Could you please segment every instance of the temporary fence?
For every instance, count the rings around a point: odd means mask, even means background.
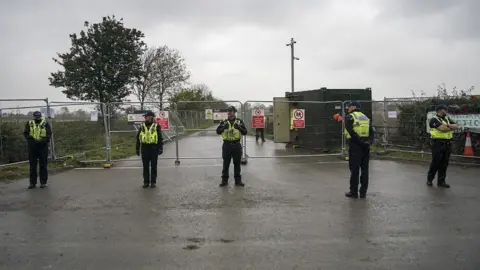
[[[139,123],[143,121],[143,111],[152,110],[157,114],[157,122],[162,125],[164,140],[175,143],[175,152],[168,151],[160,159],[173,159],[177,165],[181,159],[221,159],[221,144],[215,131],[219,122],[227,118],[226,108],[230,105],[237,108],[237,116],[245,121],[249,135],[242,137],[243,148],[242,163],[246,164],[249,158],[278,158],[347,155],[347,145],[344,132],[345,106],[349,101],[330,101],[326,102],[278,99],[271,101],[247,101],[243,104],[239,101],[181,101],[164,110],[160,110],[161,104],[157,102],[127,102],[106,104],[89,102],[59,102],[46,99],[0,99],[0,167],[27,162],[28,158],[27,146],[23,133],[26,122],[30,120],[34,111],[41,110],[52,128],[53,134],[50,147],[50,159],[63,159],[71,157],[82,162],[108,162],[126,160],[139,160],[135,157],[135,146]],[[408,158],[413,155],[429,156],[431,143],[428,121],[435,115],[435,107],[440,103],[448,105],[450,118],[463,127],[456,131],[452,143],[452,152],[454,157],[476,159],[480,158],[480,101],[464,97],[443,99],[433,98],[386,98],[380,101],[360,101],[362,111],[370,117],[375,129],[375,139],[371,151],[379,154],[396,153],[399,158]],[[262,128],[266,138],[285,143],[263,149],[258,146],[253,136]],[[202,136],[202,142],[194,140]],[[178,138],[182,135],[190,135],[185,138]]]
[[[73,102],[53,101],[48,104],[51,110],[50,117],[51,126],[53,134],[51,147],[54,154],[53,159],[65,159],[74,158],[81,162],[85,162],[106,161],[108,154],[107,143],[107,131],[104,124],[106,121],[105,107],[102,103],[94,102]]]
[[[221,159],[221,151],[222,145],[216,133],[216,128],[220,122],[227,118],[227,114],[226,110],[228,106],[234,106],[237,110],[237,116],[242,117],[243,109],[243,105],[240,101],[234,100],[228,100],[226,101],[179,101],[176,105],[175,113],[179,118],[185,128],[185,133],[194,138],[199,137],[203,138],[202,142],[199,146],[198,142],[187,138],[180,140],[176,139],[176,146],[177,158],[175,163],[179,164],[181,159]],[[245,163],[246,155],[243,150],[242,163]],[[242,137],[243,141],[246,138]]]
[[[384,111],[384,125],[386,150],[405,154],[428,155],[431,151],[431,139],[429,122],[436,114],[435,110],[437,105],[442,104],[447,105],[448,117],[459,124],[461,128],[455,131],[452,141],[452,156],[459,158],[480,158],[480,101],[467,97],[427,98],[423,97],[421,98],[405,98],[385,99],[383,107]],[[476,154],[471,154],[465,155],[465,144],[470,144],[471,150]]]
[[[28,162],[28,154],[27,143],[23,134],[26,123],[33,118],[32,117],[34,111],[42,111],[46,116],[48,105],[48,99],[0,99],[0,167],[4,167],[10,165],[20,164]]]
[[[289,100],[259,101],[250,100],[245,102],[244,109],[244,113],[247,125],[249,130],[249,134],[256,135],[257,129],[264,128],[264,135],[274,136],[275,141],[287,143],[287,148],[280,146],[275,147],[265,154],[265,150],[257,147],[256,140],[246,140],[245,152],[247,158],[288,158],[332,156],[341,156],[344,147],[343,132],[343,122],[336,122],[333,117],[336,114],[342,114],[343,101],[293,101]]]
[[[159,102],[120,102],[118,103],[110,103],[107,105],[108,113],[108,137],[110,153],[107,163],[114,161],[134,161],[139,159],[135,154],[136,135],[141,125],[144,121],[144,112],[151,111],[155,113],[155,121],[161,126],[163,141],[175,141],[178,136],[183,135],[185,131],[182,123],[173,110],[169,109],[162,109],[163,105]],[[176,159],[176,154],[166,152],[160,159]]]

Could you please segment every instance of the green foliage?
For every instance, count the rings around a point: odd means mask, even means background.
[[[62,92],[69,98],[75,100],[82,100],[94,102],[119,102],[124,100],[130,93],[129,85],[140,75],[140,58],[144,50],[145,44],[141,39],[145,36],[141,31],[124,27],[123,20],[118,20],[114,17],[103,17],[102,22],[92,24],[85,22],[86,31],[81,31],[79,36],[75,33],[70,35],[72,46],[67,53],[58,53],[58,59],[52,59],[65,69],[51,74],[50,81],[50,86],[65,88]]]
[[[466,90],[458,90],[454,88],[450,91],[443,85],[439,85],[437,91],[437,96],[428,98],[423,93],[421,97],[416,97],[411,100],[398,102],[396,104],[398,108],[399,112],[397,120],[398,134],[395,136],[388,136],[391,138],[389,143],[407,145],[415,149],[426,150],[430,147],[430,135],[426,132],[427,116],[428,111],[435,111],[436,106],[440,104],[448,105],[449,114],[457,114],[480,113],[480,101],[470,94],[475,89],[472,87]],[[454,139],[457,143],[454,146],[454,152],[460,155],[463,151],[465,137],[464,133],[456,133]]]
[[[169,100],[169,104],[177,104],[177,110],[194,110],[215,109],[224,109],[228,107],[226,103],[214,97],[211,90],[204,84],[194,85],[190,88],[185,88],[172,94]],[[192,101],[194,102],[187,102]]]

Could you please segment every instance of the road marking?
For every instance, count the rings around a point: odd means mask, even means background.
[[[209,167],[221,167],[224,165],[218,164],[212,164],[214,165],[208,164],[204,164],[206,165],[188,165],[168,166],[160,166],[156,168],[160,169],[179,168],[190,168]],[[139,166],[123,166],[121,167],[112,167],[107,169],[109,170],[120,170],[139,169],[143,169],[143,167]],[[108,170],[104,168],[98,167],[86,167],[84,168],[75,168],[75,170]]]

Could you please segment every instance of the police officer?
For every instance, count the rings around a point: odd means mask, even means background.
[[[155,114],[150,111],[145,114],[144,113],[145,121],[141,126],[137,134],[136,147],[136,153],[139,157],[141,151],[141,155],[143,167],[143,179],[144,183],[143,188],[149,188],[147,187],[156,188],[157,169],[158,155],[161,155],[163,152],[163,140],[161,131],[161,127],[156,123],[154,121]]]
[[[349,167],[351,172],[350,183],[350,191],[344,195],[351,198],[358,198],[360,192],[360,198],[365,198],[368,187],[370,150],[370,146],[373,142],[374,134],[372,123],[368,117],[359,111],[360,107],[360,103],[358,101],[350,102],[347,107],[348,113],[345,120],[346,137],[349,142]],[[358,188],[359,184],[359,178],[361,185],[360,189]],[[361,176],[360,173],[360,168],[361,170]]]
[[[264,138],[264,128],[257,128],[256,131],[256,141],[257,143],[260,137],[261,139],[262,142],[266,142],[266,140]],[[264,124],[266,124],[266,119],[264,115]]]
[[[436,108],[436,116],[430,119],[429,123],[432,142],[432,159],[428,173],[427,180],[427,185],[432,187],[435,176],[438,170],[438,176],[437,183],[438,187],[446,188],[450,188],[450,185],[446,183],[446,173],[451,152],[451,140],[453,137],[453,130],[458,129],[458,125],[447,116],[447,106],[443,105],[438,105]]]
[[[28,146],[28,151],[30,170],[30,184],[27,189],[32,189],[36,187],[37,183],[37,162],[39,165],[40,188],[44,188],[47,186],[48,174],[48,170],[47,166],[48,160],[48,147],[52,134],[51,128],[47,121],[42,118],[42,113],[36,110],[33,114],[33,120],[27,122],[24,131],[24,137],[26,138]]]
[[[219,136],[220,134],[223,140],[222,153],[223,163],[222,178],[222,182],[220,183],[220,187],[227,186],[228,184],[229,172],[229,167],[232,159],[233,159],[234,169],[234,177],[236,186],[245,186],[241,179],[241,168],[242,146],[240,142],[241,136],[247,134],[247,129],[243,121],[237,118],[235,114],[237,110],[234,106],[227,107],[228,115],[228,119],[221,122],[216,131]]]

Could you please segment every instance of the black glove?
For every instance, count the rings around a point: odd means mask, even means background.
[[[136,155],[139,156],[140,156],[140,151],[138,150],[136,150]]]
[[[370,148],[370,142],[364,142],[364,147],[366,148]]]
[[[163,153],[163,147],[161,144],[158,149],[158,155],[162,155]]]
[[[234,128],[239,130],[242,128],[237,124],[239,123],[235,123],[234,126]]]

